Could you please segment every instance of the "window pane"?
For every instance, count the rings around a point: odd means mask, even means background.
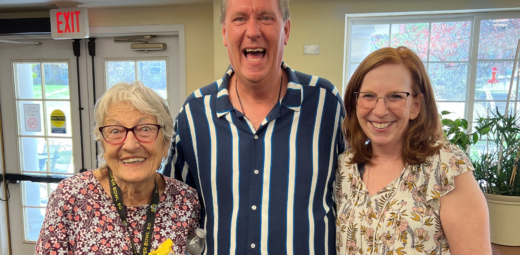
[[[45,208],[24,208],[25,218],[26,222],[25,227],[25,241],[36,241],[38,238],[43,223],[45,212]]]
[[[107,89],[120,82],[126,82],[131,83],[136,80],[135,67],[135,61],[106,61],[105,63],[106,65]]]
[[[380,24],[378,25],[353,25],[352,28],[351,53],[351,62],[360,62],[370,53],[378,49],[389,46],[389,24]]]
[[[495,19],[491,20],[482,20],[480,24],[479,46],[478,53],[478,59],[514,59],[519,38],[520,38],[520,19]]]
[[[66,101],[67,102],[57,101],[46,101],[46,116],[48,125],[47,126],[47,135],[52,136],[65,136],[70,137],[72,134],[71,125],[70,102]],[[64,121],[58,121],[53,118],[62,116],[63,114],[65,119]]]
[[[480,156],[482,153],[495,151],[497,150],[497,146],[492,143],[488,143],[485,139],[484,141],[478,141],[476,145],[471,146],[471,151],[470,156],[473,157],[480,157]]]
[[[461,101],[465,101],[466,97],[467,79],[468,65],[464,63],[430,63],[428,70],[431,81],[435,92],[435,96],[436,100]]]
[[[351,64],[350,67],[349,74],[350,72],[349,78],[351,78],[351,77],[356,70],[359,66],[359,64]]]
[[[475,100],[507,100],[507,97],[513,65],[513,61],[501,62],[489,62],[477,62],[477,73],[475,93]]]
[[[20,140],[20,163],[22,171],[46,171],[46,163],[48,159],[47,150],[47,144],[45,138],[39,138],[22,137]]]
[[[47,99],[69,99],[69,87],[68,64],[66,63],[43,63],[45,86],[45,95]]]
[[[466,103],[462,102],[437,102],[437,105],[439,113],[443,111],[447,111],[452,112],[448,115],[443,116],[447,118],[454,120],[460,118],[465,118],[465,107]]]
[[[157,93],[164,99],[167,99],[166,71],[166,60],[161,60],[159,61],[138,61],[138,71],[137,80],[141,81],[144,85],[153,89]]]
[[[474,118],[491,116],[493,112],[496,112],[496,108],[498,107],[500,113],[504,115],[505,111],[506,102],[498,102],[488,101],[486,102],[475,102],[474,109]],[[520,110],[520,101],[510,101],[509,108],[509,112],[512,113],[515,111],[515,102],[517,103],[516,106],[516,111],[519,112]]]
[[[72,150],[72,139],[62,138],[64,139],[49,139],[50,144],[55,146],[51,151],[51,156],[49,165],[51,173],[73,173],[74,171],[73,165],[74,166]]]
[[[27,182],[23,182],[23,185],[24,191],[21,193],[24,194],[25,201],[25,205],[30,206],[40,206],[44,207],[47,206],[48,199],[48,195],[47,190],[48,188],[46,183]]]
[[[467,21],[468,22],[452,22],[432,23],[430,42],[430,61],[468,61],[470,36],[471,22]]]
[[[45,125],[43,117],[43,106],[41,101],[18,101],[18,124],[19,134],[29,136],[44,136],[44,129]]]
[[[40,65],[40,63],[14,63],[15,73],[15,79],[17,98],[22,99],[42,99],[42,94]]]
[[[405,46],[409,48],[415,52],[423,61],[427,60],[428,41],[429,31],[429,23],[416,23],[412,24],[392,24],[391,33],[391,47]]]

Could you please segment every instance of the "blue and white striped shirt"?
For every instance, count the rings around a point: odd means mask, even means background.
[[[336,88],[328,80],[294,71],[282,62],[289,81],[285,96],[271,111],[256,132],[242,113],[234,108],[229,99],[227,90],[230,77],[233,73],[232,68],[218,81],[196,91],[188,97],[176,120],[172,149],[173,160],[165,168],[165,174],[184,181],[198,190],[203,210],[201,214],[201,225],[207,232],[206,254],[335,254],[335,216],[332,189],[338,156],[345,149],[341,126],[344,115],[342,101]]]

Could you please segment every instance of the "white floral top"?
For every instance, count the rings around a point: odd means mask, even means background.
[[[465,153],[456,146],[445,143],[438,153],[428,158],[426,162],[420,165],[407,166],[399,177],[373,196],[370,195],[363,182],[359,173],[357,164],[348,164],[352,155],[348,150],[340,155],[336,177],[335,194],[337,214],[336,225],[336,244],[337,254],[397,254],[450,254],[449,246],[441,225],[439,212],[440,208],[440,198],[455,188],[454,177],[462,173],[475,170]]]

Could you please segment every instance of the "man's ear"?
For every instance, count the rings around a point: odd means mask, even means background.
[[[421,105],[423,100],[423,94],[421,94],[417,96],[412,98],[412,107],[410,111],[410,114],[409,118],[410,120],[414,120],[419,114],[421,109]]]
[[[284,45],[287,45],[289,40],[290,30],[290,20],[288,20],[285,22],[284,29]]]
[[[227,41],[226,30],[224,24],[222,24],[222,37],[224,46],[227,47]]]

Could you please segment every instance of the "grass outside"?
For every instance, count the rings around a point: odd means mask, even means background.
[[[67,85],[45,85],[46,97],[48,99],[68,99],[70,98],[69,91],[69,86]],[[40,85],[34,85],[33,88],[33,93],[34,97],[32,98],[42,98],[42,86]]]

